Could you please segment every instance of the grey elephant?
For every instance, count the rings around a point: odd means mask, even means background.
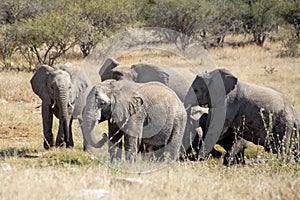
[[[201,106],[206,105],[209,107],[206,135],[204,139],[204,145],[202,145],[201,153],[203,157],[209,152],[216,143],[223,143],[223,146],[227,152],[234,152],[233,143],[226,141],[235,138],[236,134],[247,141],[251,141],[256,144],[264,146],[267,151],[272,150],[273,153],[284,153],[283,149],[286,151],[298,150],[298,145],[299,125],[297,121],[298,116],[294,109],[285,96],[281,93],[271,88],[248,83],[240,81],[228,69],[217,69],[197,76],[192,85],[190,92],[196,94],[198,101],[197,105]]]
[[[73,119],[78,119],[81,125],[81,121],[82,111],[85,105],[86,97],[91,87],[91,82],[84,72],[78,68],[69,64],[59,65],[53,67],[45,65],[40,66],[35,73],[30,81],[34,93],[39,96],[42,101],[42,115],[44,142],[44,148],[48,149],[54,145],[54,141],[52,129],[53,119],[53,113],[59,120],[59,128],[55,144],[58,148],[59,146],[73,147],[72,124]]]
[[[108,137],[111,138],[115,137],[116,133],[121,133],[125,135],[124,144],[127,160],[135,160],[138,152],[154,153],[155,158],[172,159],[177,159],[186,122],[186,112],[181,101],[173,91],[161,83],[156,82],[152,82],[141,84],[130,81],[124,80],[117,81],[113,80],[107,80],[93,87],[87,98],[87,103],[83,113],[83,132],[86,139],[92,146],[97,147],[101,146],[100,142],[94,137],[93,129],[98,122],[104,120],[109,120],[112,125],[116,125],[119,131],[111,132]]]
[[[109,57],[104,63],[100,69],[99,74],[102,80],[112,79],[119,80],[128,80],[133,81],[139,83],[145,83],[155,81],[162,83],[172,89],[177,95],[183,103],[187,98],[191,101],[197,101],[196,96],[192,94],[187,95],[193,81],[199,72],[194,67],[190,66],[173,66],[164,66],[153,64],[145,63],[128,66],[119,66],[119,63],[115,60]],[[195,137],[196,133],[191,122],[189,113],[191,108],[186,106],[187,112],[187,123],[184,136],[181,156],[185,157],[184,152],[189,146],[192,142],[190,139]]]

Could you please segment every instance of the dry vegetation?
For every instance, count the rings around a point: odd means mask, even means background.
[[[0,72],[0,118],[0,178],[1,182],[0,191],[0,199],[98,199],[97,193],[102,189],[106,191],[103,199],[253,199],[300,199],[299,189],[300,185],[300,168],[298,164],[289,165],[279,162],[271,157],[266,164],[250,164],[244,167],[239,166],[228,168],[222,166],[219,159],[200,162],[187,162],[183,163],[177,162],[161,170],[145,174],[138,174],[124,173],[115,168],[110,168],[95,159],[89,154],[82,151],[82,137],[77,124],[74,124],[76,145],[74,149],[56,149],[49,151],[44,151],[42,147],[42,130],[40,108],[35,108],[40,105],[40,100],[32,93],[29,81],[32,75],[28,73]],[[237,48],[227,47],[210,50],[208,53],[217,66],[229,68],[242,80],[264,85],[269,85],[285,93],[300,114],[300,86],[298,82],[300,78],[300,58],[278,58],[276,46],[268,44],[262,49],[255,46],[249,46]],[[248,150],[248,156],[259,156],[260,149],[251,145],[252,150]],[[125,58],[131,60],[145,62],[144,58],[137,60],[133,58]],[[57,120],[53,126],[57,129]],[[133,181],[125,178],[135,178]],[[102,154],[107,154],[104,149]]]

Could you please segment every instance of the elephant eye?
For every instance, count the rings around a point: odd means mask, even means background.
[[[101,100],[97,100],[97,107],[99,108],[105,105],[107,103],[105,101]]]

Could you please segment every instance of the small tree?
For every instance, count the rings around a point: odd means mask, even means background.
[[[281,4],[281,8],[279,12],[279,16],[283,18],[286,23],[293,25],[294,29],[295,29],[297,38],[298,38],[298,42],[300,42],[300,1],[298,0],[289,0],[282,3]]]
[[[276,14],[278,10],[278,0],[249,0],[244,2],[246,2],[245,13],[243,17],[242,15],[242,19],[244,26],[245,30],[249,33],[253,35],[253,39],[256,44],[262,47],[269,33],[277,29],[278,25],[280,24],[278,16]]]
[[[115,1],[97,0],[92,1],[83,1],[78,3],[81,8],[81,19],[89,24],[89,28],[85,34],[80,41],[80,48],[84,56],[87,56],[96,45],[102,39],[107,37],[121,29],[125,26],[130,24],[134,21],[133,18],[135,16],[135,12],[133,6],[134,1],[122,0]]]
[[[147,27],[158,27],[165,28],[177,31],[177,32],[181,34],[175,34],[175,32],[166,31],[165,36],[163,36],[171,41],[176,41],[179,39],[183,47],[190,42],[186,39],[198,38],[203,29],[205,20],[205,16],[208,12],[207,7],[208,1],[204,1],[201,3],[196,0],[187,1],[183,0],[149,1],[144,0],[139,4],[138,19],[141,20]]]
[[[5,69],[11,68],[11,60],[16,50],[16,42],[14,39],[14,31],[13,24],[20,21],[34,18],[36,14],[41,12],[41,8],[38,1],[17,0],[13,1],[9,0],[4,0],[0,2],[0,26],[1,24],[0,31],[0,58],[1,64]]]
[[[66,51],[78,44],[79,42],[89,29],[89,25],[85,22],[80,20],[79,16],[73,13],[67,12],[57,12],[52,10],[49,13],[45,13],[34,19],[31,19],[14,24],[15,30],[14,35],[16,40],[18,43],[18,49],[19,51],[29,63],[31,65],[38,63],[39,64],[44,64],[53,65],[58,57],[66,53]]]

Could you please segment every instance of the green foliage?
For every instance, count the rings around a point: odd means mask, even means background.
[[[78,5],[80,6],[81,10],[81,20],[86,21],[90,26],[90,27],[82,38],[80,42],[80,47],[82,52],[84,56],[87,56],[96,45],[102,39],[110,36],[114,33],[123,28],[128,24],[132,23],[133,19],[133,4],[127,1],[123,0],[114,1],[98,0],[93,1],[78,1]]]
[[[80,151],[72,150],[70,151],[50,151],[45,154],[44,155],[43,157],[47,164],[50,165],[86,165],[91,164],[92,161],[88,153],[87,153]]]
[[[80,20],[80,13],[76,6],[73,6],[62,1],[58,1],[54,4],[60,5],[52,8],[49,6],[48,11],[37,17],[23,21],[18,22],[14,24],[14,37],[18,44],[18,49],[28,62],[31,65],[37,64],[35,62],[36,60],[38,64],[44,64],[53,65],[56,59],[62,55],[68,50],[73,47],[78,43],[89,28],[88,24],[84,21]]]
[[[278,13],[278,15],[287,23],[293,25],[296,32],[296,35],[299,43],[300,39],[300,0],[288,0],[290,1],[281,2],[280,6],[282,7]]]
[[[255,0],[251,0],[246,2],[245,11],[245,13],[242,19],[246,32],[252,34],[255,43],[260,46],[264,46],[263,45],[267,37],[268,33],[275,30],[279,24],[279,19],[277,15],[276,14],[278,11],[279,7],[278,0],[263,0],[259,1]]]

